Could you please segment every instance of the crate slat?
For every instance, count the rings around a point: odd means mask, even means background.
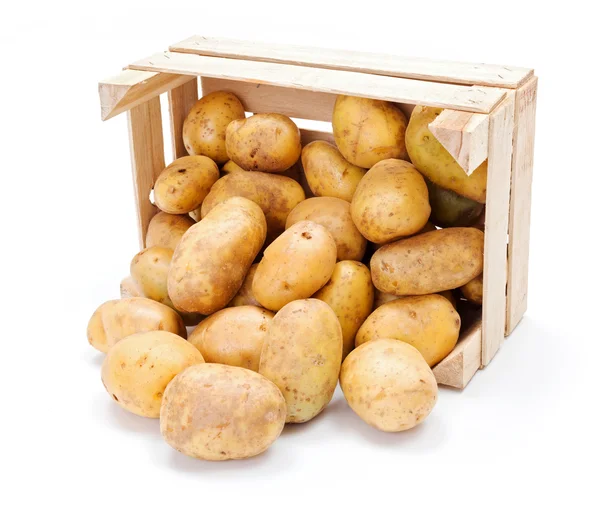
[[[193,78],[192,80],[172,89],[168,93],[171,137],[172,150],[174,159],[188,155],[183,142],[182,134],[184,121],[188,113],[194,104],[198,99],[198,83],[197,78]]]
[[[306,129],[300,129],[301,135],[301,141],[302,147],[314,141],[320,140],[335,144],[334,138],[332,133],[330,132]]]

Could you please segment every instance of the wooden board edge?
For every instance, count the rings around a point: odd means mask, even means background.
[[[173,160],[188,155],[183,140],[183,124],[188,113],[198,99],[198,79],[195,77],[189,81],[168,91],[169,117]]]

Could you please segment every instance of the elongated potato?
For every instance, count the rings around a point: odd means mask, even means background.
[[[273,382],[281,390],[287,405],[286,423],[303,423],[313,418],[323,410],[332,398],[337,383],[342,357],[342,332],[338,319],[333,311],[326,303],[317,299],[296,300],[282,308],[272,320],[265,338],[258,372]]]
[[[258,264],[253,264],[250,268],[240,288],[234,297],[230,302],[228,306],[231,307],[245,306],[245,305],[262,307],[252,292],[252,283]]]
[[[465,298],[470,302],[476,304],[481,305],[483,301],[483,274],[481,274],[476,277],[461,287],[460,289]]]
[[[221,203],[185,233],[174,253],[168,277],[168,294],[177,309],[187,312],[196,312],[208,315],[226,306],[239,289],[254,259],[263,245],[266,234],[266,220],[260,207],[246,198],[234,197]]]
[[[183,235],[195,222],[189,215],[176,215],[163,212],[158,212],[150,221],[146,236],[146,247],[158,246],[168,248],[174,250]]]

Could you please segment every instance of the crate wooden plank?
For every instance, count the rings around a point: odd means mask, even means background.
[[[249,61],[182,53],[163,52],[131,64],[128,68],[137,70],[192,75],[241,81],[336,94],[344,94],[410,104],[420,104],[437,107],[488,114],[504,97],[507,90],[480,86],[469,86],[449,84],[328,69],[315,69],[279,63]]]
[[[192,80],[172,89],[168,93],[171,138],[172,150],[174,159],[188,155],[184,145],[182,136],[184,120],[191,108],[198,99],[198,85],[197,78],[193,78]]]
[[[532,69],[520,67],[423,59],[335,49],[325,49],[310,47],[262,43],[200,36],[194,36],[169,47],[170,51],[257,61],[291,64],[319,68],[343,70],[406,78],[458,84],[494,86],[506,88],[516,88],[526,81],[533,73]]]
[[[305,129],[300,129],[301,135],[301,139],[302,147],[314,141],[321,140],[326,141],[330,143],[335,144],[333,134],[329,132],[313,130]]]

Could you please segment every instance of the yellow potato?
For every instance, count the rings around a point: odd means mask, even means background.
[[[388,432],[397,432],[410,429],[422,422],[430,413],[437,401],[438,387],[433,373],[421,356],[413,347],[401,341],[393,339],[380,339],[355,349],[343,363],[340,378],[340,384],[348,404],[363,421],[380,430]]]
[[[476,277],[464,285],[460,288],[463,295],[469,302],[481,305],[483,301],[483,274],[481,274]]]
[[[253,264],[250,268],[240,288],[234,297],[230,302],[228,306],[231,307],[245,306],[245,305],[262,307],[252,292],[252,283],[258,264]]]
[[[323,410],[332,398],[338,379],[342,355],[342,332],[338,319],[333,311],[326,303],[316,299],[296,300],[282,308],[274,317],[265,337],[258,372],[277,385],[284,397],[287,405],[286,423],[303,423],[313,418]]]
[[[158,212],[150,221],[145,239],[146,247],[158,246],[168,248],[174,250],[185,232],[196,222],[187,215],[176,215],[163,212]]]
[[[203,356],[194,346],[179,336],[165,331],[152,331],[131,335],[121,340],[110,349],[102,366],[102,381],[107,391],[118,404],[125,409],[138,415],[153,418],[159,418],[162,398],[166,387],[173,377],[189,366],[205,362]]]
[[[286,170],[276,174],[290,178],[297,182],[301,181],[302,170],[299,165],[300,161],[297,161],[293,166]],[[223,174],[235,173],[236,172],[247,172],[230,159],[222,166],[221,170]]]
[[[382,305],[389,302],[405,297],[382,292],[376,289],[374,299],[373,309],[376,309]],[[451,302],[454,308],[456,308],[456,300],[451,290],[443,291],[436,294],[441,295]]]
[[[143,250],[134,256],[130,265],[130,272],[133,279],[139,287],[143,296],[164,304],[174,309],[174,307],[168,295],[167,286],[167,279],[170,265],[173,254],[173,249],[155,246]]]
[[[176,376],[166,388],[160,414],[160,431],[165,441],[172,447],[182,453],[195,458],[214,461],[248,458],[263,452],[278,438],[285,424],[286,406],[283,396],[274,384],[260,375],[247,369],[218,364],[201,364],[188,368]]]

